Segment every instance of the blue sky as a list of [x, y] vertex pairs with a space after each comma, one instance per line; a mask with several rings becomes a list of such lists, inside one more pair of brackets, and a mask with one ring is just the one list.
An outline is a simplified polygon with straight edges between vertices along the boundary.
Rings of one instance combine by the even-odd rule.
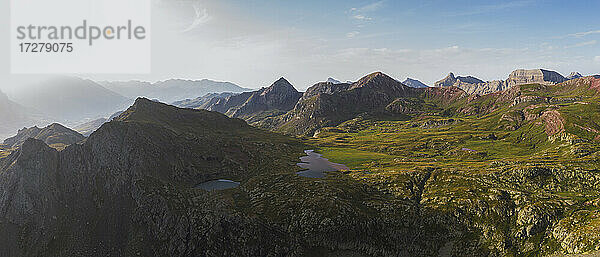
[[600, 74], [600, 20], [597, 13], [600, 8], [600, 1], [515, 0], [511, 1], [424, 0], [418, 1], [364, 0], [329, 1], [220, 0], [153, 0], [152, 47], [152, 73], [143, 75], [85, 75], [94, 79], [124, 80], [135, 79], [152, 81], [173, 78], [199, 79], [206, 78], [233, 82], [246, 87], [256, 88], [267, 85], [284, 76], [301, 91], [317, 82], [333, 77], [340, 80], [355, 80], [372, 71], [382, 71], [400, 80], [410, 77], [430, 84], [452, 72], [458, 75], [473, 75], [484, 80], [505, 79], [512, 70], [520, 68], [542, 68], [555, 70], [565, 75], [572, 71], [578, 71], [585, 75]]
[[446, 75], [450, 71], [460, 74], [477, 76], [485, 80], [504, 79], [513, 70], [519, 68], [544, 68], [566, 73], [577, 71], [587, 74], [600, 73], [600, 25], [597, 14], [600, 9], [600, 1], [558, 1], [544, 0], [476, 1], [459, 0], [455, 1], [429, 0], [418, 1], [364, 0], [336, 1], [296, 1], [223, 0], [193, 2], [203, 13], [204, 22], [186, 32], [185, 37], [200, 41], [208, 39], [216, 43], [207, 48], [233, 44], [229, 49], [238, 54], [226, 58], [231, 62], [241, 62], [240, 66], [221, 64], [236, 70], [229, 79], [225, 77], [231, 73], [215, 72], [216, 77], [232, 80], [251, 87], [262, 86], [280, 76], [286, 76], [301, 89], [330, 76], [343, 80], [355, 80], [369, 72], [380, 70], [402, 80], [409, 76], [430, 84]]

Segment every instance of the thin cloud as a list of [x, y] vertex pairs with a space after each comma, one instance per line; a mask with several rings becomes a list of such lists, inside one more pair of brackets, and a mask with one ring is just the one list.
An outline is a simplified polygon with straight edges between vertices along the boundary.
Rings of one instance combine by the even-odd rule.
[[383, 7], [385, 1], [379, 1], [361, 7], [355, 8], [351, 8], [350, 10], [351, 14], [353, 12], [370, 12], [375, 11]]
[[194, 3], [193, 7], [195, 12], [195, 16], [193, 21], [187, 28], [182, 31], [182, 33], [185, 33], [190, 31], [207, 22], [211, 19], [211, 17], [208, 13], [208, 12], [206, 8], [202, 8]]
[[595, 56], [594, 60], [596, 63], [600, 63], [600, 56]]
[[348, 38], [353, 38], [357, 36], [357, 35], [361, 33], [357, 31], [353, 31], [346, 34], [347, 39]]
[[362, 21], [366, 21], [373, 20], [371, 19], [373, 18], [362, 15], [356, 15], [352, 16], [353, 19]]
[[596, 40], [593, 40], [589, 41], [583, 42], [576, 44], [563, 47], [567, 49], [570, 48], [574, 48], [588, 46], [597, 44], [597, 42]]
[[477, 6], [472, 9], [462, 12], [458, 12], [449, 14], [448, 16], [466, 16], [484, 14], [488, 13], [497, 12], [503, 10], [522, 7], [529, 6], [535, 3], [535, 0], [522, 0], [518, 1], [513, 1], [504, 3], [489, 5], [485, 5]]
[[582, 37], [594, 34], [600, 34], [600, 30], [595, 30], [591, 31], [581, 32], [570, 34], [569, 35], [569, 36], [574, 37]]
[[369, 21], [373, 19], [365, 14], [366, 13], [372, 12], [376, 11], [382, 7], [383, 7], [385, 1], [379, 1], [361, 7], [357, 7], [349, 9], [349, 15], [350, 13], [352, 19], [360, 21]]

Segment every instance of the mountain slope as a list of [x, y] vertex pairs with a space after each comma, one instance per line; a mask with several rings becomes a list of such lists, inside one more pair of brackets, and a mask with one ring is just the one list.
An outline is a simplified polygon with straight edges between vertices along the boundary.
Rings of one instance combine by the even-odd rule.
[[13, 148], [20, 147], [26, 140], [31, 138], [39, 140], [50, 146], [61, 149], [68, 145], [83, 141], [85, 137], [77, 132], [56, 123], [55, 123], [43, 128], [34, 127], [21, 129], [16, 136], [4, 140], [4, 144]]
[[[382, 201], [388, 197], [369, 186], [344, 178], [319, 182], [297, 176], [295, 162], [306, 147], [293, 139], [251, 127], [239, 119], [232, 119], [218, 113], [203, 110], [181, 109], [139, 98], [128, 110], [92, 134], [84, 143], [72, 145], [59, 152], [34, 139], [27, 139], [20, 148], [7, 157], [0, 159], [0, 236], [0, 255], [13, 256], [223, 256], [265, 256], [314, 255], [324, 251], [350, 255], [395, 253], [428, 254], [435, 253], [440, 244], [433, 240], [443, 233], [422, 226], [413, 210], [399, 216], [394, 210], [412, 209], [411, 201], [400, 199], [385, 205]], [[195, 186], [213, 179], [230, 179], [242, 183], [238, 188], [221, 191], [209, 192]], [[419, 228], [433, 233], [417, 234], [409, 232]]]
[[236, 93], [250, 91], [250, 89], [244, 88], [229, 82], [219, 82], [206, 79], [200, 80], [193, 80], [172, 79], [153, 83], [137, 81], [121, 82], [99, 82], [108, 88], [130, 98], [145, 97], [152, 99], [158, 99], [164, 102], [171, 102], [203, 96], [210, 93], [216, 93], [231, 92]]

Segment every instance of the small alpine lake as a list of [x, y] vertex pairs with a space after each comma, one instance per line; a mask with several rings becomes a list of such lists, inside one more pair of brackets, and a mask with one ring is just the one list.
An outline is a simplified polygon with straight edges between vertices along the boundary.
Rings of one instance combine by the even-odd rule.
[[315, 153], [314, 150], [305, 150], [304, 152], [308, 155], [306, 156], [300, 157], [301, 163], [296, 163], [299, 167], [307, 169], [296, 173], [300, 176], [312, 178], [322, 178], [326, 176], [325, 172], [345, 170], [350, 170], [346, 165], [331, 162], [327, 159], [322, 157], [322, 154]]

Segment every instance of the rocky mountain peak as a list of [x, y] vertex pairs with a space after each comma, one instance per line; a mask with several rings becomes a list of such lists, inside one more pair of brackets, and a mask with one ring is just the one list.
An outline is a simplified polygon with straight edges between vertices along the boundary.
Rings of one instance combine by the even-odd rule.
[[400, 83], [394, 79], [385, 74], [381, 72], [374, 72], [362, 78], [353, 84], [352, 88], [366, 87], [374, 85], [399, 85]]
[[342, 84], [342, 82], [333, 78], [329, 77], [326, 82], [328, 83], [337, 84]]
[[568, 80], [575, 79], [583, 77], [579, 72], [572, 72], [565, 78]]
[[439, 81], [435, 82], [434, 87], [446, 87], [453, 86], [457, 81], [457, 80], [455, 76], [451, 71], [445, 78]]
[[297, 94], [298, 92], [289, 81], [282, 77], [276, 81], [269, 87], [265, 89], [262, 93], [262, 95], [266, 95], [275, 93], [276, 94]]

